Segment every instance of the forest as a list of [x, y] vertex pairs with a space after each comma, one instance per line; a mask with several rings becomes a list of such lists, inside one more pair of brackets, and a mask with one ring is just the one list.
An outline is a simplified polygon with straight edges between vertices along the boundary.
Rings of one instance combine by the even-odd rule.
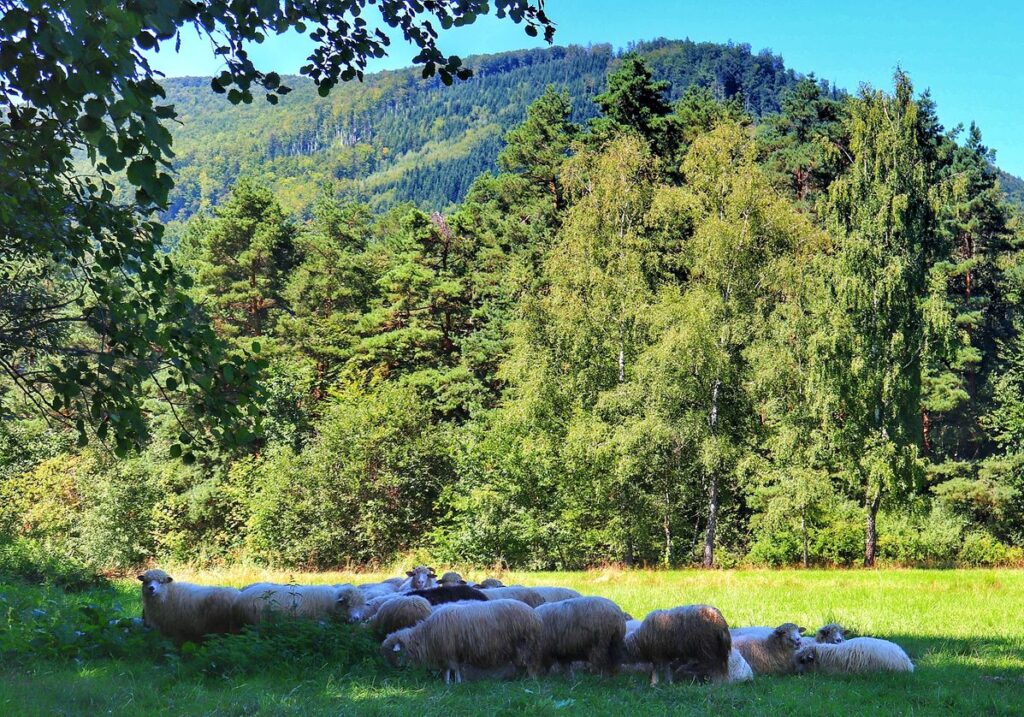
[[[477, 78], [453, 89], [409, 88], [406, 73], [386, 73], [308, 114], [247, 107], [237, 118], [263, 127], [244, 144], [218, 140], [219, 115], [189, 125], [188, 82], [168, 83], [192, 134], [178, 148], [179, 187], [166, 217], [177, 222], [167, 251], [204, 320], [258, 378], [258, 411], [220, 447], [195, 449], [195, 406], [164, 399], [178, 384], [173, 370], [147, 380], [145, 441], [137, 448], [81, 439], [81, 433], [44, 420], [11, 384], [0, 387], [8, 414], [0, 424], [0, 553], [68, 556], [86, 566], [118, 570], [153, 560], [313, 569], [383, 564], [417, 555], [442, 563], [568, 570], [600, 565], [1004, 565], [1024, 562], [1024, 268], [1020, 215], [978, 127], [943, 127], [932, 99], [898, 71], [891, 87], [846, 93], [783, 68], [779, 59], [742, 48], [657, 41], [618, 54], [605, 47], [516, 53], [477, 60]], [[521, 122], [503, 108], [511, 91], [532, 100]], [[92, 346], [98, 337], [81, 325], [72, 341]], [[528, 68], [547, 85], [520, 86]], [[229, 383], [238, 364], [225, 362], [220, 376]]]

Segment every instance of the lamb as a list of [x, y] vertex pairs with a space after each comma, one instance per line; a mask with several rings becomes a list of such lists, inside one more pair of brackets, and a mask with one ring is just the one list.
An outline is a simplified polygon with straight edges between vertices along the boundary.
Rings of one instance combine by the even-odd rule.
[[532, 589], [524, 587], [502, 587], [500, 588], [490, 588], [481, 590], [489, 600], [511, 599], [520, 601], [525, 603], [531, 607], [536, 607], [545, 602], [543, 597]]
[[740, 652], [734, 648], [731, 648], [728, 663], [728, 674], [726, 681], [730, 683], [750, 681], [754, 679], [754, 673], [749, 664]]
[[740, 652], [755, 674], [789, 674], [796, 670], [794, 656], [801, 643], [801, 633], [805, 630], [792, 623], [783, 623], [766, 636], [753, 631], [733, 635], [733, 645]]
[[407, 594], [423, 597], [432, 605], [436, 605], [467, 600], [483, 601], [489, 598], [478, 589], [462, 584], [456, 584], [423, 590], [414, 590]]
[[461, 575], [453, 571], [445, 572], [438, 581], [439, 586], [444, 586], [467, 585], [467, 581], [463, 579]]
[[419, 590], [437, 587], [438, 585], [434, 569], [427, 566], [418, 566], [406, 573], [407, 577], [397, 588], [396, 592], [408, 593], [414, 590]]
[[531, 677], [536, 676], [542, 628], [541, 620], [530, 607], [517, 600], [490, 600], [481, 602], [470, 602], [440, 606], [426, 619], [415, 626], [392, 633], [382, 644], [381, 652], [393, 666], [412, 664], [444, 671], [446, 682], [462, 683], [464, 667], [497, 668], [510, 663], [518, 669], [525, 669]]
[[206, 635], [236, 632], [236, 626], [233, 614], [233, 606], [240, 591], [233, 588], [204, 586], [182, 582], [174, 582], [172, 577], [162, 570], [152, 569], [138, 576], [141, 583], [144, 621], [179, 645], [187, 641], [199, 642]]
[[580, 593], [572, 589], [560, 587], [531, 587], [530, 589], [543, 598], [546, 603], [552, 603], [581, 597]]
[[542, 620], [541, 658], [543, 667], [548, 670], [556, 663], [568, 666], [572, 675], [572, 660], [585, 660], [592, 668], [613, 675], [622, 656], [625, 633], [625, 618], [620, 608], [613, 601], [600, 597], [578, 597], [539, 605], [534, 612]]
[[356, 587], [348, 584], [334, 585], [273, 585], [259, 584], [241, 591], [235, 602], [234, 611], [235, 619], [238, 624], [258, 624], [271, 612], [280, 612], [297, 617], [316, 619], [336, 618], [348, 622], [354, 622], [361, 618], [365, 603], [364, 594]]
[[486, 578], [476, 586], [481, 589], [498, 588], [505, 587], [503, 582], [496, 578]]
[[732, 641], [726, 621], [715, 607], [704, 605], [689, 605], [666, 610], [657, 610], [648, 614], [639, 626], [625, 638], [625, 653], [630, 661], [651, 664], [651, 685], [658, 684], [658, 673], [663, 671], [671, 684], [673, 678], [672, 661], [680, 661], [688, 674], [702, 681], [727, 679], [728, 663]]
[[396, 596], [381, 606], [369, 621], [369, 628], [381, 639], [392, 633], [415, 625], [431, 615], [432, 607], [428, 600], [419, 596]]
[[796, 653], [795, 660], [798, 672], [849, 673], [862, 673], [886, 671], [893, 672], [914, 672], [914, 665], [901, 646], [889, 641], [868, 637], [856, 637], [838, 644], [819, 643], [802, 647]]

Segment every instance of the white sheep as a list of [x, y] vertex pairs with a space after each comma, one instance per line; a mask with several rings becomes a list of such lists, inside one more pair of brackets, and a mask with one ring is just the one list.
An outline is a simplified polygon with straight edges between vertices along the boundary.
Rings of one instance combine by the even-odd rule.
[[797, 669], [801, 672], [846, 673], [861, 673], [885, 671], [896, 672], [914, 672], [914, 666], [906, 652], [898, 645], [889, 641], [868, 637], [856, 637], [837, 644], [818, 643], [801, 647], [796, 654]]
[[388, 635], [399, 630], [413, 626], [430, 616], [432, 612], [431, 603], [423, 597], [408, 595], [399, 595], [385, 602], [368, 621], [368, 625], [379, 639], [383, 639]]
[[446, 604], [437, 607], [429, 617], [415, 626], [392, 633], [382, 644], [381, 652], [393, 666], [413, 664], [445, 672], [445, 682], [463, 682], [463, 669], [467, 666], [484, 669], [499, 668], [510, 664], [536, 677], [542, 626], [540, 619], [529, 606], [515, 600], [490, 600]]
[[392, 596], [396, 594], [397, 590], [403, 580], [396, 583], [392, 580], [361, 584], [357, 586], [367, 602], [379, 597]]
[[145, 622], [179, 645], [186, 641], [200, 641], [205, 635], [235, 632], [237, 627], [233, 613], [233, 606], [240, 591], [233, 588], [205, 586], [182, 582], [176, 582], [164, 570], [152, 569], [137, 577], [142, 583], [143, 614]]
[[733, 647], [730, 651], [728, 665], [728, 674], [726, 681], [730, 683], [750, 681], [754, 679], [754, 673], [749, 664], [740, 652]]
[[543, 598], [545, 603], [552, 603], [582, 597], [580, 593], [572, 589], [560, 587], [540, 587], [535, 586], [528, 588], [536, 594]]
[[543, 596], [532, 588], [520, 586], [509, 586], [511, 587], [490, 588], [481, 590], [489, 600], [496, 600], [511, 599], [520, 601], [532, 607], [537, 607], [545, 602]]
[[406, 573], [407, 577], [397, 588], [396, 592], [408, 593], [414, 590], [420, 590], [438, 587], [438, 583], [436, 574], [433, 568], [426, 566], [418, 566]]
[[347, 622], [355, 622], [361, 618], [365, 604], [363, 593], [356, 587], [348, 584], [332, 585], [281, 585], [264, 583], [251, 586], [241, 591], [236, 600], [234, 611], [236, 624], [255, 624], [261, 622], [271, 612], [309, 619], [337, 619]]

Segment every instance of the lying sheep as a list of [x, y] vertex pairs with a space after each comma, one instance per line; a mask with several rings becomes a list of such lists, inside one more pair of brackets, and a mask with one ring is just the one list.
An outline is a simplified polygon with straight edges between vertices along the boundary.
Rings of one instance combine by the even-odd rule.
[[755, 674], [787, 674], [797, 671], [794, 656], [801, 643], [801, 633], [805, 630], [792, 623], [784, 623], [765, 635], [758, 632], [733, 633], [733, 646], [740, 652]]
[[552, 603], [581, 597], [580, 593], [572, 589], [560, 587], [531, 587], [530, 589], [543, 598], [546, 603]]
[[437, 608], [430, 616], [416, 626], [391, 633], [382, 645], [381, 652], [393, 666], [412, 664], [444, 671], [446, 682], [463, 682], [462, 669], [467, 666], [484, 669], [501, 667], [507, 663], [536, 677], [541, 635], [541, 621], [531, 608], [517, 600], [490, 600], [443, 605]]
[[380, 640], [393, 632], [414, 626], [431, 615], [432, 607], [429, 601], [419, 596], [396, 596], [382, 605], [368, 622], [369, 627]]
[[490, 588], [481, 590], [489, 600], [499, 600], [508, 599], [517, 600], [525, 603], [531, 607], [537, 607], [545, 602], [543, 597], [532, 589], [524, 587], [502, 587], [498, 588]]
[[439, 586], [444, 586], [467, 585], [467, 581], [463, 579], [461, 575], [453, 571], [445, 572], [438, 581]]
[[297, 617], [313, 619], [337, 619], [347, 622], [355, 622], [362, 616], [365, 600], [363, 593], [356, 587], [348, 584], [334, 585], [273, 585], [259, 584], [241, 591], [236, 600], [234, 610], [235, 619], [238, 624], [258, 624], [272, 611]]
[[407, 578], [401, 582], [396, 591], [397, 592], [407, 593], [416, 590], [420, 590], [437, 587], [438, 583], [434, 569], [427, 566], [418, 566], [413, 569], [406, 572]]
[[402, 594], [392, 593], [393, 594], [381, 595], [367, 600], [362, 612], [362, 619], [366, 621], [372, 618], [376, 613], [386, 602], [403, 596]]
[[505, 587], [503, 582], [496, 578], [486, 578], [477, 585], [478, 588], [483, 589], [494, 588], [498, 588]]
[[837, 644], [818, 643], [801, 647], [796, 653], [795, 660], [798, 672], [849, 673], [862, 673], [886, 671], [893, 672], [914, 672], [914, 665], [901, 646], [889, 641], [868, 637], [856, 637]]
[[754, 673], [749, 664], [743, 656], [737, 649], [733, 648], [730, 652], [728, 663], [728, 673], [726, 681], [732, 683], [749, 681], [754, 679]]
[[691, 605], [665, 610], [657, 610], [648, 614], [637, 629], [628, 634], [625, 640], [625, 652], [630, 662], [650, 663], [652, 685], [657, 684], [659, 672], [664, 672], [667, 680], [672, 683], [674, 661], [689, 675], [702, 681], [727, 679], [731, 639], [726, 621], [715, 607], [704, 605]]
[[572, 660], [585, 660], [591, 668], [613, 675], [622, 656], [625, 633], [625, 619], [621, 610], [613, 601], [600, 597], [578, 597], [539, 605], [534, 612], [542, 621], [541, 659], [543, 668], [549, 670], [555, 663], [568, 666], [572, 675]]
[[841, 625], [833, 622], [819, 628], [815, 634], [814, 641], [818, 643], [829, 644], [839, 644], [845, 641], [846, 637], [846, 631]]
[[233, 588], [202, 586], [190, 583], [176, 582], [164, 570], [152, 569], [137, 577], [141, 582], [144, 621], [177, 644], [187, 641], [199, 642], [205, 635], [235, 632], [237, 625], [234, 619], [233, 606], [240, 591]]
[[423, 590], [414, 590], [407, 594], [422, 597], [429, 601], [431, 605], [436, 605], [467, 600], [483, 601], [489, 598], [478, 589], [465, 585], [456, 584]]
[[399, 586], [405, 579], [399, 579], [398, 584], [389, 580], [378, 582], [361, 584], [357, 586], [367, 602], [377, 598], [395, 595]]

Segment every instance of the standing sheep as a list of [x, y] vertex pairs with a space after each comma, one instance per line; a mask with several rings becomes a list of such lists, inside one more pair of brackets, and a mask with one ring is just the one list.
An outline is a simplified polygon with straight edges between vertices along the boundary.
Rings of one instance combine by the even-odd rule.
[[772, 630], [767, 636], [752, 631], [733, 635], [733, 646], [740, 652], [755, 674], [788, 674], [797, 670], [794, 656], [801, 643], [801, 633], [805, 630], [792, 623], [785, 623]]
[[613, 601], [600, 597], [578, 597], [539, 605], [534, 612], [542, 621], [541, 659], [543, 668], [547, 670], [557, 663], [569, 666], [571, 676], [573, 660], [584, 660], [594, 669], [613, 674], [617, 668], [623, 649], [625, 633], [625, 619], [621, 610]]
[[802, 647], [796, 653], [795, 661], [799, 672], [848, 673], [861, 673], [885, 671], [894, 672], [914, 672], [913, 663], [902, 648], [893, 642], [869, 637], [856, 637], [838, 644], [819, 643]]
[[370, 628], [380, 640], [392, 633], [415, 625], [431, 615], [432, 608], [430, 603], [422, 597], [416, 596], [397, 596], [382, 605], [368, 622]]
[[677, 661], [683, 665], [687, 673], [701, 680], [723, 680], [727, 678], [731, 638], [726, 620], [715, 607], [704, 605], [689, 605], [666, 610], [657, 610], [648, 614], [639, 627], [625, 638], [625, 652], [631, 662], [651, 663], [651, 685], [658, 684], [658, 673], [663, 671], [671, 684], [673, 677], [672, 662]]
[[532, 676], [536, 676], [541, 634], [541, 621], [531, 608], [516, 600], [490, 600], [445, 605], [438, 608], [424, 621], [413, 627], [394, 632], [384, 642], [380, 651], [393, 666], [411, 664], [444, 671], [446, 683], [453, 681], [459, 683], [463, 680], [462, 670], [466, 667], [489, 669], [511, 664], [519, 669], [524, 669]]
[[233, 606], [240, 592], [233, 588], [203, 586], [189, 583], [177, 582], [163, 570], [151, 569], [140, 575], [144, 621], [179, 645], [187, 641], [199, 642], [205, 635], [235, 632], [237, 626], [233, 613]]
[[298, 617], [313, 619], [336, 618], [346, 622], [354, 622], [361, 618], [365, 603], [363, 593], [356, 587], [348, 584], [334, 585], [273, 585], [259, 584], [242, 590], [235, 601], [234, 617], [238, 624], [255, 624], [261, 622], [269, 612], [278, 612]]
[[508, 599], [517, 600], [527, 604], [531, 607], [536, 607], [545, 602], [543, 597], [532, 589], [533, 588], [519, 587], [512, 587], [490, 588], [481, 590], [489, 600], [501, 600]]
[[456, 584], [423, 590], [414, 590], [407, 594], [422, 597], [429, 601], [431, 605], [436, 605], [467, 600], [483, 601], [489, 598], [478, 589], [465, 585]]

